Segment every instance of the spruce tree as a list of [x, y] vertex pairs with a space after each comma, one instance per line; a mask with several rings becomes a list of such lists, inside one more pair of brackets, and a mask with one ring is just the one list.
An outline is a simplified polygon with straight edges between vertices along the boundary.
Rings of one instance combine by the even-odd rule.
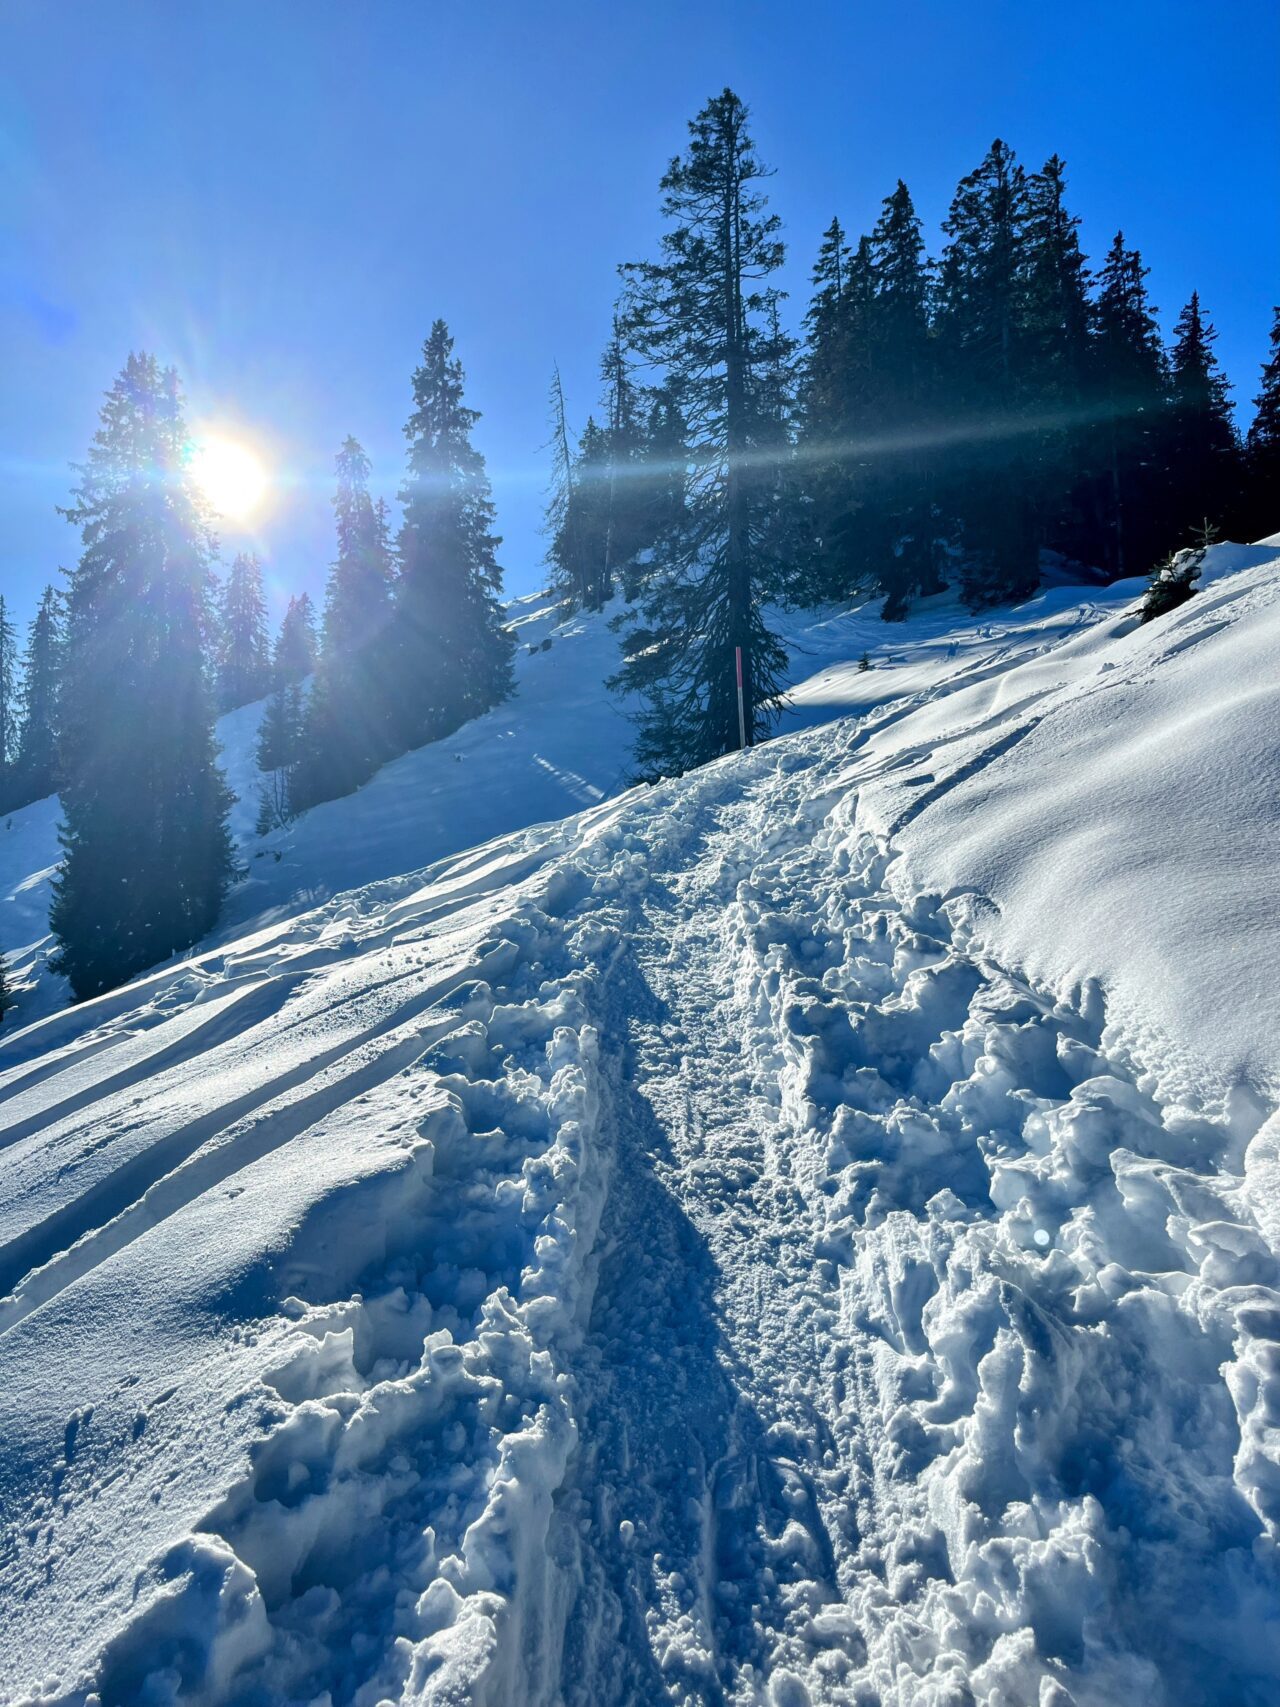
[[870, 467], [869, 411], [871, 398], [872, 318], [875, 289], [870, 239], [864, 238], [851, 252], [838, 219], [833, 219], [823, 238], [812, 274], [814, 292], [805, 320], [805, 336], [800, 375], [800, 457], [805, 487], [805, 587], [810, 599], [842, 598], [874, 577], [875, 554], [867, 525]]
[[348, 436], [337, 455], [333, 503], [338, 553], [329, 573], [319, 657], [293, 789], [296, 810], [349, 793], [364, 782], [400, 748], [393, 682], [393, 563], [385, 512], [372, 501], [368, 486], [371, 465], [359, 442]]
[[270, 685], [270, 664], [263, 576], [257, 556], [249, 552], [236, 555], [223, 589], [220, 611], [220, 641], [217, 667], [219, 706], [224, 713], [263, 697]]
[[25, 804], [54, 793], [58, 785], [58, 747], [59, 703], [64, 638], [60, 596], [51, 585], [44, 590], [37, 613], [30, 626], [24, 663], [21, 702], [22, 721], [15, 772], [18, 794], [14, 804]]
[[[746, 108], [727, 88], [691, 121], [689, 146], [661, 180], [663, 214], [670, 223], [658, 262], [627, 264], [624, 330], [633, 349], [660, 370], [686, 428], [687, 508], [655, 544], [656, 566], [627, 637], [616, 685], [642, 696], [636, 759], [642, 774], [675, 772], [708, 761], [741, 744], [734, 656], [741, 656], [745, 735], [748, 743], [765, 734], [780, 701], [785, 652], [762, 618], [762, 601], [782, 586], [788, 566], [777, 559], [771, 507], [773, 479], [758, 480], [753, 462], [763, 431], [758, 344], [778, 294], [766, 283], [784, 259], [778, 224], [758, 186], [765, 173], [748, 134]], [[766, 445], [765, 464], [772, 466], [772, 445]]]
[[15, 1003], [9, 986], [7, 969], [4, 956], [0, 953], [0, 1025], [3, 1025], [4, 1017], [10, 1010]]
[[1244, 509], [1245, 530], [1249, 539], [1264, 537], [1280, 530], [1280, 308], [1275, 308], [1270, 336], [1271, 354], [1262, 369], [1262, 388], [1255, 400], [1257, 412], [1246, 439], [1246, 499]]
[[295, 777], [305, 751], [306, 722], [305, 679], [315, 668], [316, 650], [315, 621], [310, 597], [305, 593], [290, 600], [276, 640], [272, 664], [273, 688], [259, 729], [256, 752], [258, 766], [264, 777], [259, 789], [260, 804], [257, 830], [261, 835], [290, 822], [299, 806]]
[[919, 218], [906, 185], [901, 180], [887, 199], [869, 243], [874, 297], [869, 309], [870, 349], [865, 429], [871, 438], [863, 528], [875, 584], [886, 595], [882, 614], [888, 619], [905, 616], [913, 599], [942, 590], [941, 569], [946, 530], [937, 510], [937, 362], [929, 318], [930, 274]]
[[1078, 238], [1079, 221], [1065, 206], [1065, 164], [1055, 154], [1040, 171], [1028, 177], [1024, 238], [1025, 252], [1019, 335], [1022, 386], [1033, 418], [1028, 444], [1027, 470], [1037, 543], [1079, 558], [1092, 544], [1087, 518], [1088, 396], [1091, 372], [1089, 276]]
[[1214, 355], [1215, 329], [1203, 316], [1198, 293], [1193, 293], [1177, 322], [1171, 357], [1171, 398], [1165, 447], [1166, 497], [1176, 542], [1183, 543], [1204, 525], [1219, 527], [1238, 505], [1240, 477], [1239, 447], [1229, 403], [1230, 387]]
[[997, 139], [980, 166], [960, 183], [943, 228], [949, 240], [941, 259], [937, 323], [953, 442], [944, 463], [949, 507], [959, 519], [964, 594], [972, 605], [1025, 596], [1038, 584], [1038, 532], [1031, 481], [1033, 463], [1027, 439], [1028, 398], [1023, 374], [1028, 198], [1025, 175], [1009, 147]]
[[10, 618], [4, 596], [0, 593], [0, 810], [9, 810], [15, 803], [16, 781], [15, 774], [18, 746], [17, 678], [18, 666], [15, 625]]
[[422, 362], [413, 375], [414, 410], [404, 430], [409, 442], [408, 471], [400, 494], [405, 516], [398, 540], [401, 568], [396, 611], [401, 746], [413, 747], [447, 733], [506, 698], [512, 690], [513, 639], [504, 624], [500, 596], [503, 575], [496, 558], [495, 514], [483, 458], [469, 438], [480, 415], [463, 404], [463, 370], [444, 320], [436, 320], [424, 345]]
[[291, 596], [276, 639], [272, 663], [273, 680], [277, 685], [282, 681], [300, 683], [315, 670], [317, 654], [316, 620], [311, 596], [305, 592], [297, 596]]
[[67, 517], [81, 529], [83, 553], [70, 578], [67, 661], [62, 699], [63, 863], [55, 882], [50, 925], [58, 943], [53, 968], [67, 976], [78, 1000], [102, 992], [198, 940], [214, 923], [233, 869], [226, 819], [230, 796], [216, 761], [210, 676], [212, 537], [186, 466], [188, 445], [176, 375], [142, 354], [132, 355], [109, 393]]
[[1125, 247], [1123, 233], [1117, 233], [1099, 273], [1097, 298], [1093, 306], [1089, 392], [1094, 420], [1089, 432], [1088, 475], [1092, 491], [1090, 512], [1093, 525], [1091, 559], [1115, 578], [1148, 571], [1170, 537], [1159, 462], [1168, 401], [1168, 371], [1155, 313], [1145, 287], [1147, 272], [1137, 251]]
[[588, 603], [592, 576], [584, 536], [583, 499], [580, 493], [559, 368], [555, 365], [549, 395], [552, 465], [552, 476], [543, 528], [550, 540], [546, 560], [551, 570], [552, 587], [571, 611]]

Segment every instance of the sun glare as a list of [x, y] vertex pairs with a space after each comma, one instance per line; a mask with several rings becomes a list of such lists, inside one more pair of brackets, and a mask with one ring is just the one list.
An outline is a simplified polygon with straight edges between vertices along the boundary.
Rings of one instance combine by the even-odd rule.
[[258, 456], [244, 444], [228, 438], [210, 437], [197, 441], [191, 459], [191, 472], [213, 510], [229, 522], [246, 522], [256, 513], [266, 493], [268, 475]]

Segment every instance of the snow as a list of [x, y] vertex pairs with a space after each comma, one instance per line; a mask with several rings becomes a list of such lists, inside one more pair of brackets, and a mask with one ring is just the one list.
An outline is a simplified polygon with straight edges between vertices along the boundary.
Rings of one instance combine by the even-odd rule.
[[[968, 619], [944, 597], [893, 629], [860, 610], [786, 618], [796, 689], [782, 738], [683, 778], [619, 794], [626, 724], [599, 686], [617, 642], [599, 618], [564, 625], [533, 601], [517, 701], [270, 838], [215, 940], [100, 1001], [58, 1012], [50, 979], [0, 1047], [0, 1418], [0, 1702], [342, 1706], [686, 1704], [1267, 1704], [1280, 1668], [1280, 1043], [1275, 984], [1280, 541], [1212, 550], [1198, 597], [1144, 629], [1132, 617], [1139, 588], [1052, 587], [1017, 610]], [[41, 803], [1, 841], [7, 939], [37, 958], [52, 803]], [[255, 713], [221, 726], [234, 786], [247, 772]]]

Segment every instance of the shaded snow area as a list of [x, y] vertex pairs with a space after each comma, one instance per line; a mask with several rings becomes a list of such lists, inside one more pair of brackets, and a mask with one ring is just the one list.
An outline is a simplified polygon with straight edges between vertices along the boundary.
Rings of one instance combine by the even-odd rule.
[[[1271, 1704], [1280, 1667], [1280, 1023], [1275, 987], [1280, 831], [1280, 561], [1274, 548], [1218, 547], [1196, 600], [1141, 630], [1127, 589], [1057, 589], [986, 622], [938, 608], [893, 631], [855, 612], [795, 626], [792, 732], [751, 752], [412, 869], [408, 862], [306, 911], [270, 887], [278, 870], [323, 870], [317, 812], [295, 825], [263, 877], [254, 923], [104, 999], [44, 1018], [0, 1043], [0, 1507], [0, 1701], [102, 1707], [836, 1707], [1197, 1707]], [[392, 861], [415, 775], [464, 799], [429, 748], [327, 809], [338, 886], [359, 859]], [[511, 798], [542, 751], [531, 698]], [[558, 763], [607, 793], [603, 772], [573, 761], [567, 732]]]

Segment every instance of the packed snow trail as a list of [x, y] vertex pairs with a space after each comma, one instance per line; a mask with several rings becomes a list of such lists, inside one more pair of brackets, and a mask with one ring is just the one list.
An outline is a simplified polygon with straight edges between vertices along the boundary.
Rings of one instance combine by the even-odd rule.
[[[837, 1704], [1262, 1707], [1280, 1670], [1280, 1162], [1275, 1033], [1261, 1000], [1277, 897], [1248, 887], [1276, 848], [1274, 793], [1224, 791], [1212, 833], [1242, 848], [1239, 865], [1211, 864], [1194, 803], [1212, 735], [1236, 776], [1264, 775], [1275, 744], [1275, 569], [1238, 559], [1213, 594], [1139, 633], [1123, 614], [1078, 624], [997, 664], [986, 637], [907, 697], [285, 918], [0, 1043], [0, 1262], [10, 1294], [0, 1309], [0, 1700], [105, 1707], [363, 1707]], [[1046, 831], [1002, 852], [987, 889], [928, 883], [939, 821], [969, 833], [976, 789], [990, 818], [1035, 803]], [[1090, 948], [1107, 989], [1060, 950], [1081, 921], [1046, 916], [1055, 892], [1105, 922], [1135, 861], [1154, 888], [1139, 922]], [[1110, 853], [1080, 887], [1058, 803], [1090, 775], [1112, 789]], [[1196, 934], [1161, 935], [1174, 878], [1203, 877]], [[1172, 990], [1239, 988], [1210, 1019], [1150, 984], [1153, 963]], [[1029, 937], [1053, 978], [1029, 974], [1016, 946]]]

